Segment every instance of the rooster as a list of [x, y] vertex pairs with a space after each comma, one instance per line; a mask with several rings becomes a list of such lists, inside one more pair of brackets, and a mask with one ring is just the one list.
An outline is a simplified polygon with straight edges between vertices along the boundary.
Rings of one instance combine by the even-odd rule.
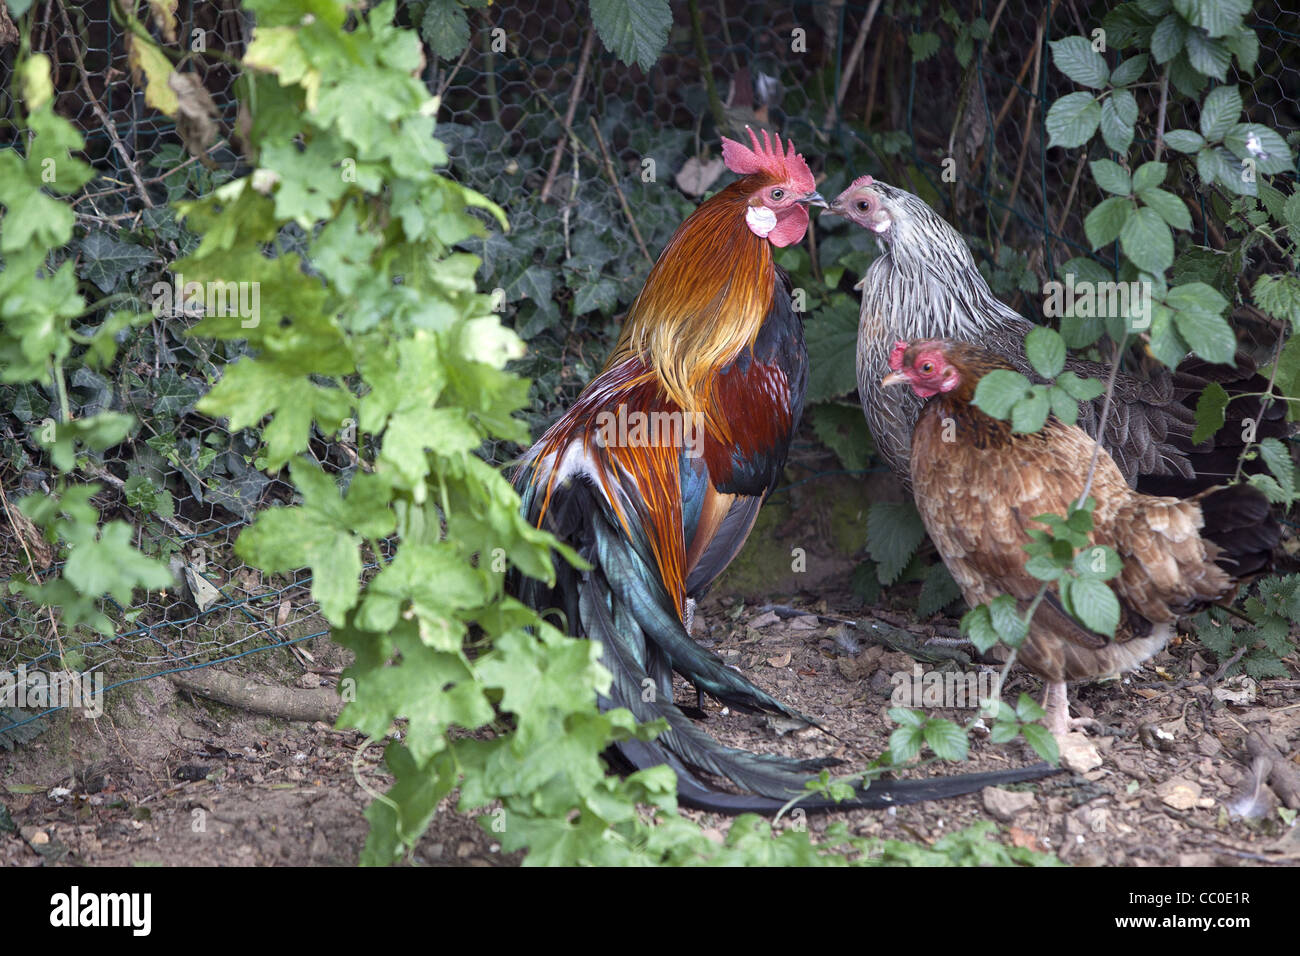
[[[1040, 382], [1025, 355], [1024, 338], [1034, 325], [993, 295], [962, 236], [915, 195], [863, 175], [831, 202], [827, 213], [842, 216], [876, 234], [883, 249], [859, 284], [862, 291], [857, 367], [860, 400], [878, 451], [885, 464], [908, 486], [909, 441], [921, 403], [911, 394], [886, 395], [880, 385], [894, 340], [942, 337], [977, 343], [1002, 355], [1015, 369]], [[1187, 495], [1233, 478], [1244, 446], [1247, 420], [1253, 420], [1256, 440], [1287, 433], [1284, 403], [1273, 403], [1262, 420], [1259, 399], [1243, 396], [1229, 403], [1228, 423], [1213, 440], [1192, 446], [1195, 402], [1209, 381], [1219, 382], [1231, 393], [1263, 393], [1267, 385], [1248, 356], [1240, 353], [1235, 368], [1189, 358], [1172, 374], [1162, 369], [1149, 379], [1121, 373], [1116, 376], [1113, 405], [1101, 441], [1128, 483], [1151, 493]], [[1078, 425], [1095, 438], [1102, 401], [1080, 404]], [[1109, 368], [1098, 363], [1070, 359], [1065, 368], [1084, 378], [1106, 378]]]
[[[1009, 423], [989, 416], [971, 402], [980, 379], [993, 369], [1012, 367], [1004, 355], [953, 339], [894, 343], [880, 387], [908, 384], [922, 408], [911, 438], [909, 464], [913, 493], [926, 528], [968, 604], [975, 607], [1005, 593], [1016, 599], [1023, 614], [1042, 584], [1025, 570], [1030, 529], [1047, 527], [1034, 516], [1065, 513], [1083, 494], [1096, 442], [1080, 428], [1051, 417], [1039, 433], [1015, 434]], [[1017, 659], [1047, 682], [1045, 723], [1054, 734], [1063, 735], [1081, 722], [1069, 719], [1065, 682], [1092, 679], [1135, 668], [1161, 650], [1173, 635], [1175, 618], [1232, 597], [1242, 573], [1265, 565], [1279, 537], [1265, 496], [1247, 484], [1210, 489], [1188, 499], [1148, 496], [1131, 489], [1113, 456], [1100, 450], [1089, 493], [1095, 501], [1091, 544], [1113, 547], [1124, 563], [1112, 586], [1122, 608], [1120, 623], [1112, 639], [1087, 629], [1066, 612], [1054, 583], [1036, 611]]]
[[[569, 633], [601, 642], [603, 664], [614, 676], [603, 707], [627, 707], [639, 721], [665, 720], [669, 728], [650, 744], [628, 740], [617, 747], [626, 762], [639, 769], [667, 762], [677, 773], [679, 798], [689, 805], [721, 812], [772, 811], [803, 791], [807, 776], [834, 761], [800, 761], [725, 747], [697, 727], [673, 701], [672, 674], [676, 670], [700, 691], [741, 709], [802, 717], [691, 640], [689, 610], [744, 545], [761, 504], [779, 480], [802, 410], [808, 366], [801, 321], [793, 306], [790, 280], [773, 262], [773, 249], [801, 241], [808, 226], [808, 205], [824, 205], [804, 158], [764, 132], [762, 142], [749, 130], [750, 146], [723, 138], [723, 159], [739, 179], [702, 204], [677, 230], [652, 269], [602, 372], [524, 457], [514, 477], [526, 517], [575, 549], [591, 567], [584, 572], [557, 560], [555, 585], [515, 578], [511, 591], [537, 611], [558, 610]], [[874, 785], [846, 806], [879, 806], [969, 792], [1000, 776], [985, 774]], [[724, 793], [697, 775], [701, 771], [728, 779], [747, 793]], [[1042, 775], [1035, 769], [1009, 772], [1002, 781]], [[830, 807], [835, 803], [810, 799], [803, 807]]]

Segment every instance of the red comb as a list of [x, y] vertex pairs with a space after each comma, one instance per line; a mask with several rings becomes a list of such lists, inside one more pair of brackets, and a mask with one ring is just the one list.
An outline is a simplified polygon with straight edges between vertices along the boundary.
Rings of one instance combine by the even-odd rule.
[[811, 193], [816, 187], [815, 180], [803, 157], [796, 153], [792, 141], [783, 145], [778, 133], [770, 136], [766, 130], [762, 130], [762, 144], [751, 127], [745, 126], [752, 144], [752, 148], [725, 137], [721, 138], [724, 162], [729, 170], [740, 175], [767, 173], [781, 181], [788, 181], [797, 189]]
[[889, 358], [889, 366], [892, 371], [901, 371], [903, 364], [904, 354], [909, 346], [909, 343], [905, 340], [897, 340], [894, 345]]

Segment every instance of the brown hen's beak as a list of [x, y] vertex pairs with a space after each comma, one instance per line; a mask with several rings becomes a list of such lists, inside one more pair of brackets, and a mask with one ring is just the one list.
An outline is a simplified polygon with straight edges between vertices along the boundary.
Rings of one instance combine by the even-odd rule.
[[799, 198], [797, 202], [809, 205], [816, 206], [827, 209], [828, 205], [820, 193], [814, 190]]
[[893, 371], [886, 375], [880, 382], [881, 387], [886, 387], [901, 384], [907, 384], [908, 380], [905, 374], [901, 371]]

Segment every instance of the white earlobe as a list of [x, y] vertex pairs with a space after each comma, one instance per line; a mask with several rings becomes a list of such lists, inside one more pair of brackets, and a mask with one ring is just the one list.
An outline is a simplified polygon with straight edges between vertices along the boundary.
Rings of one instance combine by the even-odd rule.
[[777, 218], [774, 212], [765, 206], [749, 206], [746, 213], [746, 222], [750, 230], [759, 237], [766, 238], [777, 225]]

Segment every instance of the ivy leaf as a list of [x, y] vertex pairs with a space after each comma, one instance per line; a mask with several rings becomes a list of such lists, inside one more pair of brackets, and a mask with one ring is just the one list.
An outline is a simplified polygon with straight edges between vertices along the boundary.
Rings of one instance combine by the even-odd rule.
[[1174, 250], [1173, 238], [1169, 228], [1158, 214], [1151, 208], [1140, 208], [1127, 217], [1119, 236], [1123, 252], [1136, 267], [1143, 271], [1155, 274], [1163, 273], [1173, 262]]
[[150, 264], [157, 258], [151, 251], [133, 243], [122, 242], [105, 232], [98, 230], [90, 233], [78, 243], [82, 251], [81, 275], [107, 293], [115, 291], [127, 274]]
[[672, 14], [667, 0], [591, 0], [590, 7], [593, 22], [604, 46], [628, 65], [636, 63], [645, 71], [650, 70], [667, 42], [672, 22]]
[[1115, 241], [1120, 235], [1134, 210], [1132, 202], [1126, 198], [1112, 197], [1103, 201], [1091, 210], [1085, 218], [1084, 226], [1086, 235], [1094, 250]]
[[1071, 36], [1060, 40], [1050, 42], [1054, 64], [1058, 70], [1080, 85], [1096, 89], [1104, 88], [1110, 76], [1110, 72], [1103, 57], [1093, 49], [1090, 40], [1081, 36]]
[[1081, 146], [1093, 136], [1100, 122], [1101, 109], [1091, 93], [1075, 92], [1058, 99], [1051, 105], [1044, 123], [1049, 134], [1049, 147], [1059, 146], [1069, 148]]
[[1226, 419], [1225, 411], [1231, 398], [1218, 382], [1210, 382], [1199, 396], [1195, 413], [1196, 421], [1196, 428], [1191, 438], [1193, 444], [1199, 444], [1212, 438], [1224, 424]]
[[1107, 159], [1101, 159], [1091, 162], [1090, 167], [1097, 184], [1104, 190], [1116, 196], [1129, 196], [1132, 191], [1131, 176], [1119, 164]]
[[1027, 334], [1025, 342], [1026, 354], [1036, 372], [1046, 379], [1053, 379], [1062, 372], [1066, 358], [1066, 346], [1060, 335], [1054, 330], [1044, 327], [1036, 327]]
[[868, 548], [872, 558], [877, 562], [879, 579], [885, 586], [894, 583], [907, 565], [924, 539], [926, 534], [923, 522], [914, 505], [909, 502], [875, 502], [868, 511]]
[[1201, 135], [1208, 142], [1213, 143], [1222, 140], [1241, 115], [1243, 108], [1242, 97], [1236, 85], [1222, 85], [1210, 91], [1201, 107], [1200, 126]]
[[974, 397], [975, 405], [990, 416], [1005, 420], [1009, 418], [1015, 405], [1030, 393], [1030, 381], [1021, 373], [1006, 369], [995, 369], [982, 377], [977, 385]]

